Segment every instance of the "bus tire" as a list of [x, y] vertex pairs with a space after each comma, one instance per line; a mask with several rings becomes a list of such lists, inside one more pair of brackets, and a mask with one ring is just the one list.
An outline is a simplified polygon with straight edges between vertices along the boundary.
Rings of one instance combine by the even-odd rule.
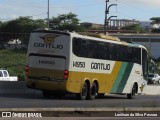
[[88, 92], [88, 86], [86, 82], [84, 82], [84, 83], [79, 94], [78, 93], [78, 98], [81, 100], [85, 100], [87, 98]]
[[132, 92], [129, 94], [127, 94], [127, 98], [130, 99], [134, 99], [135, 98], [136, 90], [137, 92], [136, 88], [137, 90], [135, 83], [132, 88]]
[[89, 97], [90, 100], [96, 99], [95, 98], [97, 94], [97, 86], [95, 82], [94, 81], [91, 87], [90, 86]]

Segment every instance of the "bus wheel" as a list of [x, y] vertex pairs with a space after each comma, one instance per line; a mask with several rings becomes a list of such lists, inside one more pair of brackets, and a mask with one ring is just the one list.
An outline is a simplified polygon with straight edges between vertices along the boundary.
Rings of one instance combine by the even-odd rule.
[[95, 82], [94, 81], [90, 89], [89, 94], [89, 99], [91, 100], [95, 99], [95, 98], [97, 94], [97, 86]]
[[134, 83], [132, 90], [133, 91], [129, 94], [127, 94], [127, 98], [130, 99], [134, 99], [135, 98], [136, 90], [137, 89], [135, 84]]
[[49, 91], [47, 91], [43, 90], [42, 93], [45, 98], [49, 98], [51, 95]]
[[79, 99], [84, 100], [87, 98], [88, 90], [88, 86], [86, 82], [85, 81], [82, 87], [81, 91], [78, 95]]

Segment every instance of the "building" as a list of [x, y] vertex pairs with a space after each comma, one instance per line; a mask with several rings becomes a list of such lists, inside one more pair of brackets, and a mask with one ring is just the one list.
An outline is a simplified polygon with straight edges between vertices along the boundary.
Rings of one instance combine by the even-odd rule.
[[84, 22], [80, 24], [80, 25], [89, 30], [100, 29], [104, 29], [104, 25], [102, 24], [92, 23], [88, 22]]
[[[135, 24], [139, 24], [139, 21], [135, 20], [136, 19], [131, 20], [125, 19], [110, 19], [108, 22], [108, 29], [114, 30], [112, 29], [116, 30], [121, 29], [126, 26]], [[85, 22], [81, 23], [81, 25], [82, 26], [87, 29], [90, 30], [103, 30], [104, 29], [104, 25], [102, 24], [92, 23], [88, 22]]]
[[[160, 28], [160, 25], [156, 24], [152, 24], [152, 22], [150, 21], [140, 21], [133, 19], [134, 20], [124, 19], [110, 19], [108, 22], [108, 30], [121, 30], [123, 27], [135, 24], [139, 24], [140, 26], [141, 27], [145, 29], [146, 30], [151, 30], [153, 28]], [[82, 25], [80, 26], [82, 26], [87, 29], [90, 30], [104, 30], [104, 25], [102, 24], [92, 23], [88, 22], [84, 22], [80, 24]]]
[[139, 24], [139, 21], [135, 20], [136, 19], [131, 20], [127, 19], [110, 19], [109, 21], [108, 28], [111, 29], [122, 29], [123, 27], [135, 24]]

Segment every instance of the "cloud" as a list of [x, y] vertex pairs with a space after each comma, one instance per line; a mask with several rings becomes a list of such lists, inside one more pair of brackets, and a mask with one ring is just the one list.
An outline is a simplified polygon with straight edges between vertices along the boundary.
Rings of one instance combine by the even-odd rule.
[[[120, 2], [129, 4], [133, 5], [132, 4], [139, 6], [141, 6], [145, 7], [143, 6], [148, 7], [152, 7], [150, 8], [157, 7], [155, 8], [160, 7], [160, 0], [109, 0], [110, 3], [114, 3], [112, 2], [116, 3], [114, 2], [120, 3]], [[104, 2], [107, 0], [96, 0], [99, 1], [104, 1]]]
[[[38, 5], [34, 2], [30, 0], [24, 1], [11, 0], [7, 0], [3, 2], [1, 2], [0, 7], [0, 12], [1, 16], [0, 20], [10, 20], [16, 18], [18, 18], [20, 16], [32, 16], [36, 18], [40, 18], [43, 17], [43, 18], [47, 17], [47, 9], [46, 10], [45, 5], [42, 5], [45, 3], [39, 3]], [[46, 13], [46, 14], [42, 14], [42, 13]], [[35, 5], [35, 9], [34, 7]], [[38, 15], [39, 13], [39, 17]]]
[[[127, 1], [129, 4], [129, 2], [140, 6], [155, 7], [160, 7], [160, 1], [158, 0], [124, 0], [122, 1]], [[118, 0], [120, 1], [122, 0]]]
[[130, 4], [134, 4], [134, 5], [146, 7], [152, 8], [155, 7], [153, 8], [157, 7], [155, 8], [160, 7], [160, 0], [113, 0], [111, 1], [124, 2]]
[[[4, 2], [0, 2], [0, 12], [1, 16], [0, 20], [8, 20], [12, 19], [17, 18], [20, 16], [31, 16], [35, 19], [39, 18], [43, 18], [42, 19], [47, 17], [47, 6], [48, 8], [47, 0], [36, 0], [38, 1], [28, 0], [24, 1], [18, 0], [5, 0]], [[65, 14], [70, 12], [75, 11], [76, 7], [73, 7], [77, 4], [71, 3], [60, 3], [62, 2], [55, 3], [50, 0], [50, 17], [55, 16], [57, 16], [59, 14]]]

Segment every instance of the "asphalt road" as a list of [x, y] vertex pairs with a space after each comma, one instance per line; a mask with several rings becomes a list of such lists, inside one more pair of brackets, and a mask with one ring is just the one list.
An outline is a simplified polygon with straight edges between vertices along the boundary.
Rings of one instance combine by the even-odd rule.
[[44, 98], [41, 94], [28, 94], [22, 95], [0, 95], [0, 108], [100, 108], [113, 107], [111, 108], [118, 107], [160, 107], [160, 96], [139, 95], [137, 95], [135, 99], [127, 99], [125, 95], [108, 95], [103, 98], [100, 99], [98, 98], [94, 100], [87, 100], [81, 101], [83, 100], [78, 100], [75, 95], [68, 95], [61, 99], [49, 98], [49, 99]]
[[[83, 108], [81, 109], [98, 108], [102, 109], [105, 108], [116, 108], [114, 109], [121, 108], [159, 108], [160, 106], [160, 96], [139, 95], [137, 95], [135, 99], [127, 99], [127, 97], [122, 95], [106, 95], [103, 99], [87, 100], [81, 101], [83, 100], [78, 100], [76, 96], [74, 95], [67, 95], [63, 98], [61, 99], [51, 98], [47, 99], [42, 96], [42, 94], [21, 94], [17, 95], [0, 95], [0, 109], [4, 112], [6, 112], [2, 110], [6, 109], [5, 110], [9, 108], [9, 112], [11, 108], [15, 108], [21, 110], [18, 112], [22, 113], [21, 111], [24, 107], [24, 109], [29, 108], [29, 112], [37, 112], [32, 109], [37, 108], [43, 109], [56, 108]], [[61, 117], [67, 117], [67, 119], [65, 118], [64, 119], [73, 120], [82, 120], [86, 119], [90, 120], [92, 118], [92, 120], [106, 120], [105, 116], [109, 116], [108, 120], [111, 119], [115, 119], [119, 120], [120, 119], [125, 120], [129, 119], [126, 117], [116, 117], [115, 114], [119, 114], [119, 112], [101, 112], [97, 111], [93, 112], [82, 112], [78, 111], [70, 112], [57, 112], [49, 111], [45, 112], [39, 111], [41, 114], [42, 112], [43, 120], [45, 116], [52, 116], [56, 117], [52, 120], [64, 120]], [[151, 119], [155, 118], [160, 117], [160, 111], [147, 112], [150, 114], [156, 114], [159, 116], [155, 117], [151, 117]], [[135, 114], [138, 112], [130, 111], [122, 111], [122, 113], [127, 114], [131, 114], [131, 113]], [[140, 113], [144, 114], [148, 111], [139, 111], [138, 114]], [[145, 116], [139, 118], [144, 119], [150, 119], [150, 117], [143, 117]], [[130, 116], [129, 118], [136, 119], [140, 116], [136, 117], [132, 117]], [[12, 113], [17, 111], [13, 109], [11, 109]], [[47, 117], [46, 120], [47, 120], [51, 119]], [[73, 118], [72, 119], [69, 117], [73, 116]], [[97, 117], [98, 118], [94, 118], [93, 116]]]

